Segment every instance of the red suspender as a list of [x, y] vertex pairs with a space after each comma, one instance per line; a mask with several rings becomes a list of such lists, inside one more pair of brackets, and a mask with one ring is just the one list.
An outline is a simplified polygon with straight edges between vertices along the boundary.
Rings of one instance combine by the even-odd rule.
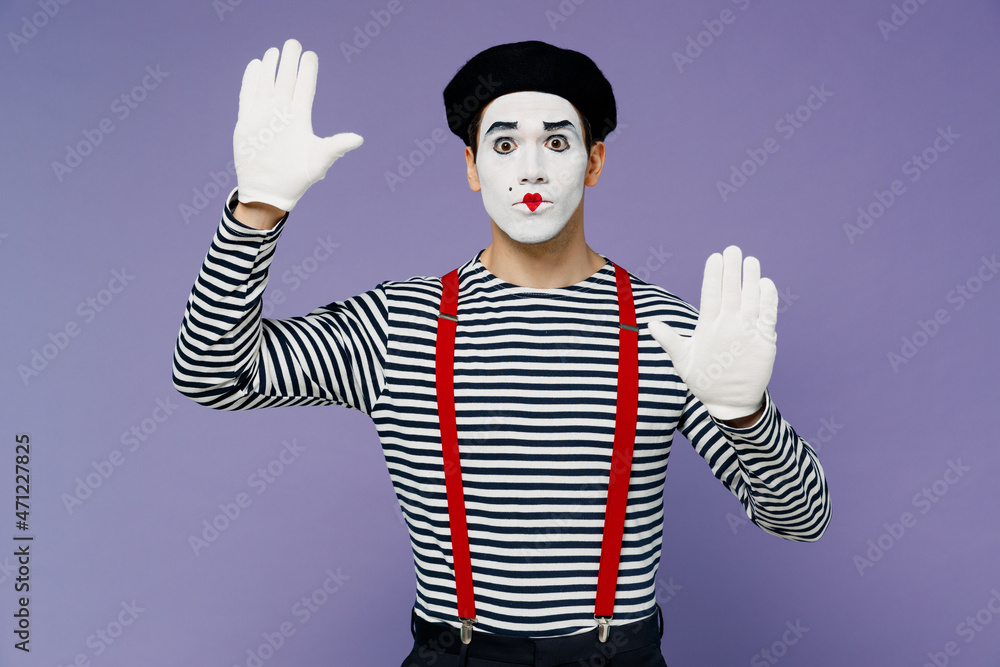
[[[594, 615], [599, 624], [599, 640], [607, 641], [613, 611], [636, 428], [638, 400], [638, 330], [629, 274], [613, 262], [617, 288], [619, 319], [619, 352], [615, 432]], [[454, 395], [454, 345], [457, 322], [458, 272], [456, 268], [442, 278], [442, 295], [437, 328], [436, 351], [436, 378], [437, 398], [456, 585], [458, 615], [463, 624], [461, 636], [463, 644], [471, 641], [472, 625], [476, 622], [469, 543], [458, 445]]]
[[607, 641], [613, 611], [634, 444], [636, 432], [638, 393], [638, 331], [629, 275], [620, 267], [614, 264], [618, 296], [619, 328], [619, 349], [615, 432], [600, 563], [599, 568], [595, 615], [599, 623], [599, 637], [602, 642]]
[[458, 614], [463, 623], [462, 640], [467, 644], [471, 639], [471, 626], [475, 621], [475, 610], [469, 544], [457, 436], [454, 391], [454, 342], [457, 323], [458, 272], [456, 268], [442, 278], [442, 297], [438, 320], [436, 347], [436, 381], [437, 397], [452, 547], [456, 584]]

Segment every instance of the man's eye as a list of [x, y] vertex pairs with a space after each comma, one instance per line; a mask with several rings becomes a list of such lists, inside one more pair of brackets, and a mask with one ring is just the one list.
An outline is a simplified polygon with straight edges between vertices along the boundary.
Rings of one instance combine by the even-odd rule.
[[549, 148], [557, 152], [561, 152], [568, 149], [569, 145], [565, 137], [561, 136], [553, 136], [545, 143]]
[[497, 140], [494, 144], [494, 150], [499, 153], [504, 154], [511, 152], [516, 146], [516, 145], [511, 139], [502, 138]]

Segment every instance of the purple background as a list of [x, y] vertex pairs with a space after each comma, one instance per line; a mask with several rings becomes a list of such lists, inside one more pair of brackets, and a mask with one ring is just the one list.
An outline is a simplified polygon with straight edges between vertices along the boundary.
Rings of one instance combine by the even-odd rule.
[[[279, 243], [269, 286], [286, 296], [270, 317], [291, 317], [369, 289], [382, 280], [444, 274], [490, 243], [481, 197], [466, 188], [461, 142], [451, 134], [392, 190], [385, 177], [446, 126], [440, 91], [464, 60], [493, 44], [537, 38], [590, 54], [614, 85], [620, 116], [600, 185], [587, 192], [587, 243], [628, 269], [697, 305], [704, 260], [731, 243], [756, 256], [783, 293], [778, 356], [769, 391], [784, 416], [818, 451], [832, 490], [833, 522], [819, 543], [794, 543], [735, 522], [743, 508], [678, 434], [667, 478], [659, 595], [666, 622], [662, 650], [670, 666], [770, 664], [759, 651], [773, 649], [783, 665], [924, 665], [1000, 665], [1000, 616], [986, 606], [1000, 586], [997, 474], [1000, 281], [986, 263], [1000, 251], [1000, 126], [997, 121], [1000, 6], [996, 1], [897, 3], [899, 28], [883, 37], [878, 21], [890, 21], [895, 6], [887, 1], [804, 3], [754, 0], [668, 3], [557, 2], [403, 2], [389, 15], [389, 3], [243, 2], [220, 14], [211, 1], [68, 3], [47, 19], [39, 3], [17, 0], [0, 5], [4, 217], [0, 223], [3, 329], [0, 489], [0, 664], [67, 666], [81, 653], [95, 665], [239, 665], [287, 620], [296, 630], [264, 665], [399, 665], [411, 645], [408, 623], [415, 585], [410, 547], [374, 427], [359, 411], [297, 407], [237, 413], [210, 411], [180, 396], [171, 385], [171, 357], [184, 306], [221, 214], [225, 192], [211, 182], [230, 162], [239, 86], [245, 63], [294, 36], [321, 58], [313, 125], [319, 135], [356, 130], [366, 144], [337, 163], [297, 206]], [[13, 650], [14, 435], [31, 434], [31, 654]], [[243, 491], [253, 502], [197, 556], [188, 541]], [[771, 136], [779, 148], [725, 201], [716, 185]], [[247, 479], [293, 439], [306, 449], [259, 496]], [[864, 233], [850, 238], [845, 228], [897, 178], [906, 190]], [[67, 509], [63, 499], [117, 449], [123, 461], [82, 504]], [[774, 124], [806, 102], [814, 85], [833, 93], [790, 138]], [[304, 624], [292, 605], [322, 586], [328, 569], [341, 575], [341, 586]], [[297, 287], [282, 276], [311, 255], [320, 236], [341, 245]], [[734, 19], [681, 69], [673, 58], [727, 8]], [[915, 182], [903, 165], [932, 146], [939, 129], [959, 136]], [[123, 119], [112, 102], [143, 82], [147, 66], [168, 73]], [[88, 132], [102, 141], [68, 174], [53, 169]], [[122, 604], [134, 602], [143, 611], [109, 646], [96, 638], [98, 629], [113, 633]], [[51, 336], [65, 344], [37, 375], [19, 375]], [[150, 434], [132, 451], [120, 438], [144, 420]], [[341, 49], [367, 26], [373, 37], [348, 58]], [[905, 338], [920, 344], [912, 358], [894, 368], [888, 354], [902, 355]], [[120, 293], [105, 292], [115, 270], [134, 276]], [[870, 542], [889, 547], [859, 573]], [[162, 423], [152, 422], [158, 399], [176, 406]], [[808, 631], [789, 646], [782, 635], [796, 621]], [[977, 292], [959, 308], [953, 289], [966, 283]], [[913, 520], [898, 539], [889, 529], [908, 511]], [[113, 296], [92, 318], [81, 302]], [[935, 503], [914, 498], [937, 482]], [[969, 470], [946, 478], [950, 462]], [[93, 134], [106, 117], [114, 130]], [[79, 335], [59, 338], [72, 322]]]

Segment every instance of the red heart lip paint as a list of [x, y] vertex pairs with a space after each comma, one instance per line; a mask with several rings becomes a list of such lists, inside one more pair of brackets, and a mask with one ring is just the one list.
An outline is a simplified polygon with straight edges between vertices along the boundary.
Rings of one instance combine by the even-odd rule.
[[537, 208], [543, 200], [541, 195], [537, 193], [529, 193], [524, 195], [524, 197], [521, 203], [524, 203], [532, 212], [537, 209]]

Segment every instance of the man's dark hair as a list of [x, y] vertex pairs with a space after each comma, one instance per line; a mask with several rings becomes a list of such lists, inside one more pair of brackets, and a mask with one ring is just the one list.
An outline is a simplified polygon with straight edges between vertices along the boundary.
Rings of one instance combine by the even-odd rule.
[[[482, 116], [486, 108], [482, 108], [474, 115], [469, 124], [468, 130], [469, 144], [473, 153], [473, 162], [475, 162], [477, 157], [478, 143], [478, 132]], [[586, 151], [589, 155], [593, 142], [591, 127], [587, 118], [578, 112], [583, 123], [583, 138]]]

